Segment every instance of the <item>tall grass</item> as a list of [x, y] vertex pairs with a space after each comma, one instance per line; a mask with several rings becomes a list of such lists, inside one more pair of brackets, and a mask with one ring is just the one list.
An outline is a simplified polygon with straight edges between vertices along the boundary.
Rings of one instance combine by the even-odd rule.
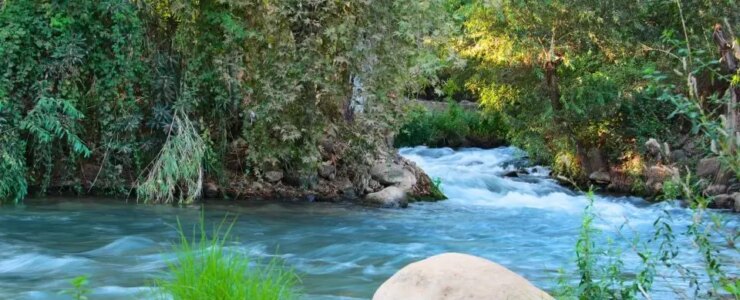
[[181, 241], [174, 247], [177, 254], [177, 260], [169, 265], [167, 277], [155, 282], [161, 293], [161, 299], [188, 300], [216, 299], [223, 300], [255, 300], [296, 299], [298, 295], [296, 287], [299, 279], [294, 272], [285, 268], [283, 264], [276, 259], [272, 259], [265, 265], [260, 265], [260, 261], [254, 261], [244, 254], [230, 251], [226, 247], [233, 222], [224, 230], [224, 221], [219, 225], [211, 237], [207, 234], [203, 219], [198, 228], [193, 230], [191, 239], [186, 236], [178, 220], [178, 227]]

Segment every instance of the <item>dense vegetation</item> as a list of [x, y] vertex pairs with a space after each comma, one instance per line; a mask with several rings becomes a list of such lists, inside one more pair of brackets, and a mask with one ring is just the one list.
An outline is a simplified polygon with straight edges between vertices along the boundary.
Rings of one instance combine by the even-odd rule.
[[444, 110], [433, 110], [420, 106], [412, 106], [405, 115], [404, 124], [400, 129], [394, 141], [397, 147], [404, 147], [422, 145], [433, 147], [480, 147], [489, 148], [502, 145], [506, 132], [504, 123], [495, 115], [489, 115], [473, 110], [469, 110], [454, 102], [450, 102]]
[[[668, 211], [655, 218], [653, 235], [641, 238], [630, 231], [629, 220], [619, 229], [617, 238], [628, 239], [631, 249], [616, 249], [597, 238], [598, 232], [591, 223], [598, 214], [591, 206], [586, 209], [581, 234], [575, 248], [578, 282], [565, 282], [558, 296], [565, 299], [651, 299], [653, 282], [664, 272], [680, 273], [690, 289], [673, 291], [677, 297], [694, 298], [700, 297], [738, 299], [740, 295], [740, 281], [724, 267], [737, 263], [725, 256], [737, 253], [737, 229], [731, 218], [707, 210], [719, 196], [709, 193], [705, 187], [721, 181], [737, 182], [740, 166], [737, 100], [740, 95], [740, 81], [738, 36], [740, 20], [736, 1], [673, 0], [665, 1], [597, 1], [581, 0], [545, 1], [504, 0], [500, 1], [461, 1], [450, 7], [461, 32], [449, 43], [462, 62], [450, 64], [441, 74], [445, 78], [437, 89], [444, 97], [477, 99], [485, 112], [503, 120], [507, 140], [527, 150], [533, 159], [553, 166], [553, 171], [582, 183], [600, 167], [613, 167], [637, 179], [632, 185], [631, 192], [645, 192], [639, 177], [651, 171], [680, 167], [654, 185], [665, 194], [661, 199], [683, 198], [692, 210], [692, 224], [684, 229], [674, 228]], [[696, 161], [709, 155], [720, 160], [719, 176], [693, 176]], [[695, 251], [703, 260], [703, 272], [692, 271], [675, 261], [679, 257]], [[625, 254], [639, 257], [641, 265], [627, 270], [622, 259]], [[683, 161], [670, 154], [676, 145], [693, 156]], [[681, 247], [675, 242], [678, 235], [689, 236], [694, 247]], [[648, 149], [651, 137], [665, 142], [656, 149]]]
[[118, 1], [0, 1], [0, 125], [0, 199], [19, 202], [31, 187], [43, 194], [50, 187], [72, 187], [78, 192], [101, 191], [113, 194], [128, 194], [132, 185], [146, 201], [192, 201], [204, 177], [224, 181], [228, 172], [259, 179], [269, 169], [315, 170], [319, 164], [321, 139], [331, 138], [347, 145], [334, 159], [342, 169], [365, 163], [384, 143], [386, 136], [394, 132], [398, 100], [430, 78], [439, 59], [433, 53], [435, 41], [446, 32], [440, 1], [258, 1]]
[[[737, 99], [740, 95], [739, 47], [740, 17], [736, 1], [677, 0], [631, 1], [554, 0], [550, 1], [505, 0], [483, 1], [450, 1], [448, 6], [458, 30], [449, 42], [453, 57], [439, 73], [441, 79], [433, 89], [437, 97], [477, 101], [487, 117], [498, 120], [506, 140], [526, 150], [535, 161], [551, 165], [555, 174], [574, 179], [575, 184], [587, 185], [593, 172], [622, 173], [629, 178], [626, 191], [644, 194], [665, 193], [660, 199], [684, 199], [693, 212], [693, 223], [685, 229], [673, 228], [670, 212], [656, 217], [652, 236], [634, 236], [627, 219], [616, 238], [628, 239], [631, 249], [617, 249], [603, 241], [591, 223], [598, 214], [591, 206], [587, 208], [580, 237], [575, 248], [578, 281], [565, 281], [556, 295], [564, 299], [651, 299], [653, 283], [664, 271], [680, 274], [690, 288], [673, 291], [677, 297], [694, 298], [700, 297], [738, 299], [740, 295], [740, 281], [725, 268], [737, 263], [725, 256], [736, 254], [737, 230], [732, 218], [708, 211], [718, 198], [707, 186], [737, 182], [740, 166]], [[719, 175], [704, 178], [693, 175], [697, 161], [707, 156], [720, 160]], [[703, 260], [703, 272], [692, 271], [675, 260], [695, 251]], [[444, 128], [456, 123], [418, 127], [417, 115], [404, 127], [423, 136], [432, 136], [424, 128]], [[641, 264], [627, 270], [623, 260], [625, 254], [639, 257]], [[694, 247], [683, 247], [676, 244], [677, 235], [689, 236]], [[656, 177], [660, 182], [649, 182], [655, 170], [669, 174]], [[430, 113], [427, 124], [445, 120]], [[670, 155], [677, 148], [689, 157]]]
[[[30, 188], [43, 194], [49, 187], [127, 195], [136, 187], [140, 198], [158, 202], [191, 201], [198, 196], [204, 179], [221, 182], [237, 176], [257, 180], [273, 169], [312, 173], [322, 164], [322, 143], [328, 140], [342, 143], [332, 161], [358, 183], [363, 181], [356, 168], [367, 165], [405, 121], [397, 144], [464, 145], [465, 135], [473, 139], [495, 135], [527, 150], [535, 160], [551, 164], [558, 173], [581, 181], [597, 168], [589, 160], [633, 170], [650, 137], [669, 142], [697, 132], [689, 117], [676, 117], [677, 108], [686, 110], [687, 102], [670, 95], [696, 96], [696, 100], [714, 121], [725, 111], [720, 98], [732, 75], [720, 68], [720, 53], [712, 36], [714, 24], [726, 24], [728, 34], [739, 31], [740, 21], [734, 1], [613, 1], [605, 3], [586, 0], [538, 1], [513, 0], [497, 1], [442, 0], [416, 1], [266, 1], [103, 1], [4, 1], [0, 13], [0, 139], [1, 199], [19, 202]], [[478, 100], [485, 114], [465, 116], [452, 110], [445, 117], [403, 107], [403, 99], [418, 96], [420, 92], [437, 98]], [[695, 88], [685, 84], [690, 74]]]
[[[487, 113], [503, 120], [507, 140], [527, 150], [535, 160], [553, 165], [555, 172], [580, 181], [600, 168], [588, 165], [590, 161], [605, 161], [607, 165], [636, 168], [629, 163], [644, 156], [646, 141], [654, 137], [673, 146], [679, 138], [698, 133], [698, 111], [686, 111], [697, 107], [706, 112], [707, 121], [715, 121], [719, 127], [720, 114], [730, 119], [733, 109], [724, 105], [732, 95], [724, 92], [732, 79], [732, 72], [721, 67], [721, 53], [713, 36], [716, 23], [729, 34], [740, 31], [740, 14], [735, 1], [601, 1], [579, 0], [545, 1], [505, 0], [501, 1], [456, 1], [448, 7], [460, 32], [448, 42], [456, 58], [440, 74], [443, 79], [435, 89], [442, 97], [475, 98]], [[709, 153], [708, 141], [697, 142], [704, 147], [702, 153]]]

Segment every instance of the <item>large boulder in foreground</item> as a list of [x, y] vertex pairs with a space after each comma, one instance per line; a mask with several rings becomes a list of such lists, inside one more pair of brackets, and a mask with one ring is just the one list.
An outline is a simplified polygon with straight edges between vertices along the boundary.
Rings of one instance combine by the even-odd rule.
[[399, 271], [381, 285], [374, 295], [373, 300], [417, 300], [497, 299], [518, 300], [553, 299], [550, 295], [539, 289], [522, 277], [504, 267], [485, 259], [469, 255], [456, 253], [446, 253], [428, 258], [408, 265]]

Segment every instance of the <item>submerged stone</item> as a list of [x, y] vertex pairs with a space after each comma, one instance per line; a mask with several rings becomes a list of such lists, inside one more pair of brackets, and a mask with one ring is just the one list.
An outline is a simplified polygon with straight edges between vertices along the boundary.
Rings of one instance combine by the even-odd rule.
[[408, 206], [407, 193], [399, 187], [391, 186], [383, 189], [383, 190], [373, 193], [367, 194], [362, 202], [367, 205], [385, 208], [404, 208]]

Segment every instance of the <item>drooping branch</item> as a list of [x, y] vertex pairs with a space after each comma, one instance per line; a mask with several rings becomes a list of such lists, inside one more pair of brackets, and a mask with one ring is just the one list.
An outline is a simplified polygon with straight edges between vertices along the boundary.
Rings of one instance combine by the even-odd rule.
[[148, 203], [167, 203], [190, 204], [201, 196], [203, 177], [203, 162], [205, 155], [205, 143], [198, 133], [196, 128], [187, 115], [179, 110], [174, 113], [167, 139], [160, 152], [148, 170], [148, 174], [144, 181], [139, 183], [137, 187], [137, 193], [139, 200]]

